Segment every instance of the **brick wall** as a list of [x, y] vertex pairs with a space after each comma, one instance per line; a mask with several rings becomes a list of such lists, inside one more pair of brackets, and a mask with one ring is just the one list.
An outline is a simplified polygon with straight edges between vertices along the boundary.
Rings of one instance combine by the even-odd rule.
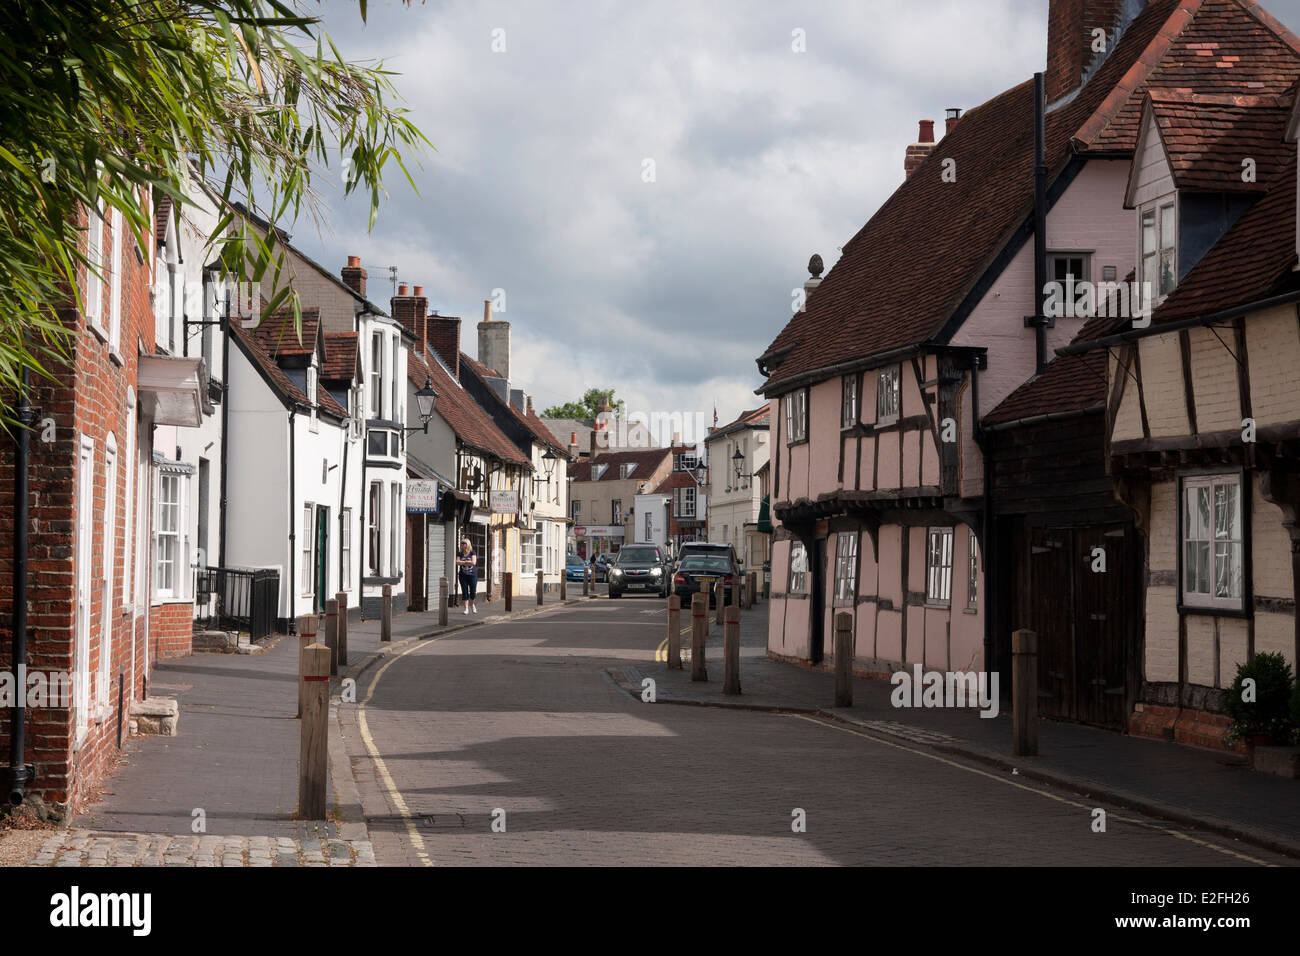
[[149, 632], [150, 658], [155, 661], [188, 656], [192, 653], [193, 621], [194, 605], [187, 601], [155, 605], [150, 608], [150, 628]]

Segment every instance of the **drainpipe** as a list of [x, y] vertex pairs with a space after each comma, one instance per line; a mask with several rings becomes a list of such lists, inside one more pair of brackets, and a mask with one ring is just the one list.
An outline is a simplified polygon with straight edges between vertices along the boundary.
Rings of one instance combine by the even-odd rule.
[[1045, 141], [1044, 92], [1043, 74], [1039, 72], [1034, 75], [1034, 272], [1035, 287], [1033, 292], [1034, 312], [1032, 320], [1035, 328], [1036, 362], [1037, 373], [1042, 373], [1048, 362], [1047, 357], [1046, 334], [1047, 321], [1043, 309], [1043, 290], [1047, 281], [1046, 252], [1046, 189], [1047, 171], [1045, 155]]
[[227, 543], [228, 465], [228, 435], [230, 390], [229, 377], [229, 339], [230, 305], [229, 290], [226, 290], [225, 312], [220, 327], [222, 335], [222, 397], [220, 474], [221, 490], [219, 518], [219, 531], [220, 537], [219, 548], [218, 567], [226, 568]]
[[340, 480], [339, 533], [338, 538], [339, 572], [339, 591], [343, 592], [344, 556], [343, 544], [344, 540], [346, 491], [347, 481], [348, 457], [350, 442], [347, 425], [343, 430], [343, 443], [342, 472]]
[[993, 502], [994, 490], [994, 473], [985, 430], [981, 419], [979, 401], [979, 376], [980, 356], [972, 356], [971, 373], [974, 430], [972, 435], [981, 451], [983, 467], [983, 491], [982, 522], [984, 534], [983, 551], [985, 591], [984, 626], [984, 671], [991, 672], [994, 668], [995, 631], [996, 625], [994, 610], [996, 606], [993, 582], [997, 579], [994, 572], [996, 557]]
[[[30, 381], [28, 369], [23, 369], [18, 406], [19, 429], [16, 439], [14, 493], [15, 501], [13, 576], [13, 645], [11, 665], [16, 675], [25, 673], [27, 653], [27, 572], [29, 511], [28, 488], [29, 440], [34, 414], [28, 395]], [[15, 691], [10, 727], [10, 749], [8, 795], [9, 802], [18, 806], [23, 800], [26, 783], [32, 775], [25, 762], [25, 681], [19, 681]]]
[[289, 465], [289, 513], [288, 517], [290, 550], [287, 563], [289, 583], [288, 602], [288, 618], [286, 625], [288, 633], [294, 633], [296, 618], [295, 611], [296, 592], [295, 569], [297, 556], [296, 545], [296, 486], [295, 469], [296, 447], [295, 418], [297, 408], [295, 404], [290, 410], [288, 419], [290, 460]]

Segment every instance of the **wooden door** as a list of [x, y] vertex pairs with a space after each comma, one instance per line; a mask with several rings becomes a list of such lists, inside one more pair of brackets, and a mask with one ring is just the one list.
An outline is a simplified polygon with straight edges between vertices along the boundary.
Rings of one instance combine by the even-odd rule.
[[1132, 663], [1133, 603], [1131, 566], [1133, 541], [1131, 527], [1121, 526], [1078, 529], [1075, 533], [1077, 612], [1077, 639], [1074, 697], [1075, 703], [1074, 719], [1089, 724], [1122, 728], [1126, 722], [1128, 711], [1128, 679]]
[[1039, 711], [1042, 716], [1068, 718], [1073, 717], [1074, 663], [1074, 581], [1072, 532], [1068, 529], [1051, 529], [1034, 527], [1030, 532], [1029, 558], [1031, 585], [1029, 600], [1030, 621], [1027, 625], [1038, 634]]
[[820, 664], [824, 657], [824, 643], [827, 576], [827, 539], [819, 536], [814, 543], [811, 580], [810, 586], [812, 619], [810, 633], [810, 660], [813, 665]]

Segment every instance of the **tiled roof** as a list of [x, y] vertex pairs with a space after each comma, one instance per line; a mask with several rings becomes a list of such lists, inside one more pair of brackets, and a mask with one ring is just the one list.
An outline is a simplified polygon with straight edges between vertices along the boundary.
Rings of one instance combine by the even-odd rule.
[[765, 404], [754, 409], [743, 411], [735, 420], [713, 430], [705, 439], [706, 444], [743, 429], [758, 426], [768, 426], [770, 422], [770, 405]]
[[434, 410], [452, 429], [462, 442], [488, 455], [515, 465], [531, 466], [530, 459], [500, 431], [489, 415], [478, 405], [450, 375], [432, 353], [422, 357], [413, 350], [408, 350], [407, 373], [409, 381], [419, 387], [424, 385], [427, 374], [438, 396]]
[[1296, 146], [1289, 146], [1287, 162], [1273, 179], [1269, 192], [1241, 217], [1189, 272], [1152, 315], [1152, 324], [1157, 325], [1188, 318], [1205, 317], [1289, 290], [1298, 280], [1291, 268], [1296, 261]]
[[[305, 405], [309, 404], [306, 396], [289, 378], [259, 341], [256, 330], [247, 330], [238, 322], [230, 322], [230, 328], [234, 337], [250, 360], [260, 370], [270, 386], [285, 402]], [[340, 419], [348, 418], [348, 412], [323, 388], [318, 388], [318, 406], [320, 410]]]
[[[529, 431], [537, 442], [550, 448], [556, 453], [568, 459], [568, 450], [567, 443], [563, 442], [549, 430], [535, 412], [526, 413], [519, 410], [507, 401], [502, 400], [495, 392], [489, 388], [499, 405], [503, 407]], [[480, 379], [491, 377], [501, 378], [500, 373], [461, 352], [460, 355], [462, 366], [467, 368]]]
[[308, 355], [315, 351], [320, 333], [319, 309], [314, 308], [301, 308], [301, 329], [296, 328], [290, 310], [280, 310], [271, 314], [263, 313], [259, 325], [250, 331], [253, 337], [265, 352], [273, 358]]
[[[1189, 91], [1150, 90], [1151, 109], [1178, 189], [1205, 192], [1263, 192], [1267, 182], [1296, 150], [1284, 142], [1283, 134], [1290, 110], [1285, 97], [1230, 94], [1193, 94]], [[1253, 159], [1254, 175], [1244, 176], [1243, 157]]]
[[357, 365], [358, 332], [324, 332], [325, 360], [322, 370], [322, 379], [326, 381], [350, 381], [355, 377]]
[[[925, 160], [844, 247], [841, 258], [763, 354], [770, 373], [764, 389], [772, 395], [797, 376], [812, 376], [837, 364], [931, 341], [944, 341], [954, 330], [950, 323], [980, 279], [1033, 211], [1033, 83], [1025, 82], [968, 111]], [[1295, 38], [1246, 0], [1155, 0], [1125, 30], [1109, 56], [1074, 97], [1048, 111], [1045, 140], [1051, 181], [1065, 169], [1071, 151], [1132, 152], [1148, 88], [1190, 88], [1200, 92], [1245, 92], [1258, 95], [1283, 95], [1300, 71]], [[955, 161], [955, 181], [944, 182], [941, 176], [946, 159]]]
[[[608, 466], [601, 477], [595, 480], [606, 481], [648, 479], [671, 455], [670, 450], [665, 448], [627, 450], [604, 452], [594, 459], [585, 459], [569, 467], [569, 475], [576, 481], [592, 481], [593, 469], [598, 466]], [[635, 463], [638, 467], [626, 480], [620, 477], [621, 470], [620, 466], [626, 463]]]
[[694, 477], [686, 472], [676, 471], [671, 473], [653, 490], [653, 494], [667, 494], [678, 488], [698, 487]]

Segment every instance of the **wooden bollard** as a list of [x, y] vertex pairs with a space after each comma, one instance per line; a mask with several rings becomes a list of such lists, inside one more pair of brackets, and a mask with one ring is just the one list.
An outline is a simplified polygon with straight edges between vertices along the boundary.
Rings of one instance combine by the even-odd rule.
[[741, 690], [739, 670], [740, 654], [740, 608], [734, 605], [726, 608], [724, 627], [724, 695], [741, 695]]
[[733, 584], [730, 605], [737, 608], [739, 610], [742, 605], [743, 578], [738, 575], [733, 576]]
[[1014, 753], [1017, 757], [1038, 755], [1037, 642], [1037, 633], [1029, 629], [1017, 629], [1012, 636], [1013, 674], [1013, 735]]
[[835, 707], [851, 707], [853, 702], [852, 667], [854, 651], [853, 647], [852, 616], [844, 611], [835, 616], [834, 631]]
[[707, 681], [707, 675], [705, 655], [705, 646], [708, 630], [708, 598], [705, 593], [697, 592], [692, 596], [691, 611], [691, 681]]
[[[300, 642], [299, 663], [299, 672], [300, 678], [306, 673], [306, 651], [308, 647], [316, 642], [319, 619], [317, 615], [313, 613], [298, 616], [296, 620], [297, 629]], [[300, 680], [299, 685], [300, 692], [296, 717], [301, 718], [303, 714], [304, 695], [305, 683]]]
[[560, 574], [560, 592], [559, 597], [562, 602], [567, 600], [567, 568]]
[[591, 569], [589, 564], [587, 564], [584, 569], [583, 588], [583, 596], [586, 597], [590, 596]]
[[447, 627], [448, 621], [448, 579], [443, 575], [439, 580], [439, 599], [438, 622], [439, 626]]
[[330, 648], [314, 642], [303, 649], [303, 672], [300, 684], [302, 688], [303, 706], [300, 734], [299, 773], [299, 819], [320, 820], [326, 817], [326, 783], [328, 768], [327, 737], [327, 722], [329, 706], [329, 676]]
[[747, 581], [745, 595], [746, 593], [746, 608], [752, 608], [756, 600], [757, 580], [757, 574], [754, 572], [749, 572], [746, 577]]
[[381, 633], [380, 638], [382, 642], [391, 642], [392, 638], [392, 587], [389, 583], [382, 586], [381, 609]]
[[726, 603], [726, 591], [722, 579], [718, 579], [714, 586], [715, 596], [715, 623], [720, 625], [724, 623], [724, 614]]
[[502, 588], [504, 597], [504, 608], [507, 613], [512, 612], [513, 588], [513, 572], [505, 571], [502, 576], [503, 580]]
[[538, 606], [542, 606], [544, 601], [544, 588], [543, 571], [536, 571], [536, 597]]
[[671, 593], [668, 599], [667, 628], [667, 665], [670, 670], [682, 670], [682, 664], [680, 650], [680, 631], [681, 603], [679, 595]]
[[337, 599], [327, 599], [325, 617], [325, 646], [330, 650], [330, 667], [329, 672], [331, 676], [336, 676], [338, 672], [338, 604]]
[[345, 592], [339, 592], [336, 597], [338, 608], [338, 639], [337, 658], [339, 666], [346, 666], [348, 662], [347, 644], [348, 630], [348, 609], [347, 596]]

